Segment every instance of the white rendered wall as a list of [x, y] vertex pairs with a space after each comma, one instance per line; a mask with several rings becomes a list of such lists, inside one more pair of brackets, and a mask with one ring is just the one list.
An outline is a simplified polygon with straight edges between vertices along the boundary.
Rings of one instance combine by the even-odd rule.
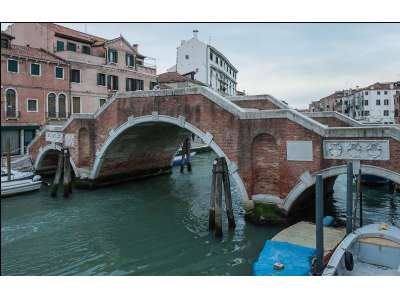
[[[194, 79], [195, 79], [204, 83], [204, 84], [208, 84], [207, 79], [207, 45], [196, 38], [192, 38], [185, 42], [177, 48], [177, 71], [179, 74], [183, 74], [198, 70]], [[186, 55], [189, 55], [187, 60]]]
[[[380, 95], [377, 94], [378, 90], [368, 90], [368, 95], [365, 94], [366, 91], [364, 91], [364, 100], [368, 100], [368, 105], [364, 105], [364, 113], [367, 109], [370, 115], [365, 117], [364, 122], [371, 123], [394, 123], [394, 96], [397, 90], [387, 90], [387, 95], [384, 94], [384, 90], [380, 90]], [[384, 116], [384, 110], [389, 110], [389, 116]], [[389, 100], [389, 104], [385, 106], [384, 102], [385, 98]], [[380, 105], [376, 105], [376, 100], [380, 99]]]

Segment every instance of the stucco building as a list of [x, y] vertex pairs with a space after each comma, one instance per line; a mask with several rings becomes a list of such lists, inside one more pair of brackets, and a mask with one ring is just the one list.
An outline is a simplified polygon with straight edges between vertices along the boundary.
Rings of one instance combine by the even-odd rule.
[[13, 154], [23, 154], [26, 146], [31, 142], [40, 126], [47, 123], [56, 123], [65, 120], [71, 111], [66, 102], [70, 95], [69, 66], [66, 61], [45, 50], [26, 46], [14, 45], [13, 36], [2, 32], [1, 37], [1, 149], [3, 154], [6, 150], [7, 141], [10, 141], [10, 147]]
[[118, 92], [152, 89], [156, 81], [156, 65], [139, 52], [137, 44], [131, 45], [122, 35], [111, 40], [77, 31], [54, 23], [16, 23], [9, 26], [5, 32], [15, 36], [15, 44], [39, 48], [55, 54], [70, 63], [70, 83], [71, 93], [68, 103], [72, 113], [86, 113], [96, 111], [109, 97]]
[[394, 114], [395, 118], [395, 123], [400, 124], [400, 91], [397, 91], [394, 98], [394, 104], [395, 110]]
[[192, 74], [192, 78], [199, 81], [217, 91], [223, 95], [232, 96], [236, 95], [237, 83], [236, 79], [238, 71], [225, 55], [224, 55], [214, 47], [199, 40], [198, 37], [198, 31], [194, 29], [192, 38], [188, 40], [182, 40], [180, 46], [177, 47], [177, 52], [176, 65], [167, 70], [171, 72], [177, 72], [183, 75]]

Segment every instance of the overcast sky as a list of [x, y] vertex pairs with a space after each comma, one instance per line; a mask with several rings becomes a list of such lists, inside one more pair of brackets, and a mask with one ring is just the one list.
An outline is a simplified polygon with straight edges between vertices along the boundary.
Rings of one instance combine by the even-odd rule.
[[400, 24], [296, 24], [200, 23], [146, 23], [125, 23], [121, 24], [115, 23], [102, 24], [88, 23], [64, 23], [63, 25], [82, 31], [107, 38], [113, 38], [121, 34], [131, 43], [138, 43], [140, 52], [145, 55], [156, 58], [158, 73], [162, 73], [175, 63], [177, 47], [181, 40], [191, 38], [193, 29], [199, 29], [199, 38], [205, 42], [209, 42], [226, 56], [238, 70], [238, 89], [244, 90], [249, 94], [259, 94], [266, 93], [287, 101], [294, 107], [307, 107], [312, 100], [316, 100], [337, 90], [357, 86], [364, 86], [379, 81], [389, 81], [400, 80]]

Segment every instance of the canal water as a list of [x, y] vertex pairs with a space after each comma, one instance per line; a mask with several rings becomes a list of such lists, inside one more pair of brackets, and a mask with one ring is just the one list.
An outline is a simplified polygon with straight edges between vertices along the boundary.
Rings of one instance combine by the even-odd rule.
[[[250, 275], [252, 265], [266, 240], [283, 228], [278, 226], [274, 227], [256, 226], [245, 222], [240, 200], [233, 185], [233, 204], [237, 226], [234, 232], [229, 233], [224, 215], [224, 236], [222, 241], [217, 240], [208, 231], [208, 217], [211, 164], [215, 156], [212, 152], [196, 155], [193, 161], [193, 172], [182, 175], [176, 167], [173, 174], [96, 190], [75, 190], [69, 199], [62, 199], [61, 192], [57, 199], [49, 197], [49, 188], [44, 186], [39, 192], [17, 196], [1, 200], [1, 275]], [[384, 221], [400, 226], [400, 197], [389, 195], [385, 188], [365, 190], [365, 211], [368, 221]], [[335, 214], [343, 219], [345, 190], [345, 177], [339, 177], [335, 185], [335, 191], [332, 201]]]

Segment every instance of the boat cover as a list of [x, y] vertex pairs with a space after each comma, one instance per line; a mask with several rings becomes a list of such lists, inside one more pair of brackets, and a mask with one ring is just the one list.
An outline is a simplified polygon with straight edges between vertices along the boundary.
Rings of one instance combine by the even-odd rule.
[[[315, 256], [316, 250], [312, 248], [297, 245], [286, 242], [267, 240], [264, 247], [259, 256], [257, 261], [253, 264], [253, 275], [260, 276], [305, 276], [311, 274], [311, 261], [313, 256]], [[274, 270], [274, 263], [281, 263], [285, 267], [281, 270]]]

